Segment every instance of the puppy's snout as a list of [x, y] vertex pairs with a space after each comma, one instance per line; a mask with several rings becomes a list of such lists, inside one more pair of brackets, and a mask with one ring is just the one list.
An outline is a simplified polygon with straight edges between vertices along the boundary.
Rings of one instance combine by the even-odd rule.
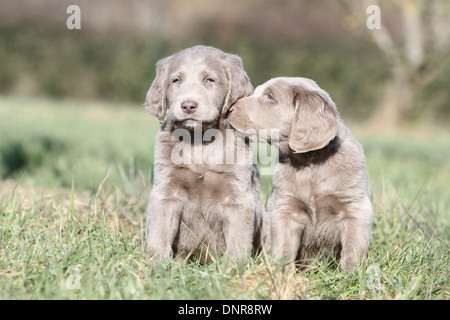
[[181, 108], [184, 113], [189, 114], [193, 113], [197, 110], [198, 106], [198, 104], [196, 101], [190, 100], [185, 100], [187, 101], [183, 101], [181, 105]]

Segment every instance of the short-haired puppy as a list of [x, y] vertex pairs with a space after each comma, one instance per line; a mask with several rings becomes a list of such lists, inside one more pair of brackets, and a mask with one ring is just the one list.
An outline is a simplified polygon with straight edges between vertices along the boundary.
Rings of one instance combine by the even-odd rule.
[[352, 269], [356, 263], [366, 256], [371, 239], [372, 207], [370, 200], [369, 179], [362, 147], [352, 135], [341, 119], [334, 103], [327, 92], [321, 89], [313, 80], [299, 77], [281, 77], [272, 79], [256, 88], [253, 95], [238, 100], [229, 111], [228, 118], [231, 125], [237, 130], [255, 140], [263, 140], [258, 131], [263, 129], [269, 131], [269, 137], [266, 141], [279, 146], [280, 160], [273, 175], [273, 188], [269, 204], [270, 228], [270, 253], [277, 258], [282, 257], [305, 264], [316, 258], [323, 259], [331, 256], [339, 260], [343, 268]]

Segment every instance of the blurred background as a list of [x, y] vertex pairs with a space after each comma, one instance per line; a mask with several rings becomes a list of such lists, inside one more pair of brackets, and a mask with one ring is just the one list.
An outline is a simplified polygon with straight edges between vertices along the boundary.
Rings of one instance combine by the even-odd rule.
[[[105, 175], [110, 164], [117, 165], [122, 181], [149, 175], [148, 169], [152, 164], [152, 145], [159, 124], [143, 110], [144, 96], [155, 75], [155, 62], [184, 48], [199, 44], [209, 45], [240, 55], [254, 87], [275, 76], [299, 76], [312, 78], [331, 95], [344, 119], [361, 139], [368, 154], [383, 148], [364, 136], [381, 137], [378, 133], [387, 130], [401, 130], [385, 139], [388, 154], [404, 141], [394, 138], [403, 134], [406, 140], [418, 132], [426, 132], [423, 154], [431, 154], [429, 140], [438, 134], [447, 138], [446, 132], [450, 119], [450, 1], [442, 0], [355, 1], [257, 0], [222, 1], [214, 0], [151, 0], [94, 0], [0, 0], [0, 173], [2, 179], [28, 180], [44, 184], [70, 186], [74, 179], [82, 185], [95, 189]], [[65, 12], [72, 3], [81, 8], [81, 30], [69, 30], [65, 23], [71, 14]], [[371, 3], [380, 6], [381, 29], [370, 30], [366, 23], [372, 12], [366, 12]], [[402, 159], [410, 158], [408, 151]]]
[[[376, 114], [377, 109], [387, 107], [400, 110], [401, 115], [395, 116], [394, 111], [380, 123], [385, 124], [387, 120], [430, 121], [447, 122], [450, 115], [450, 59], [450, 1], [366, 1], [242, 0], [237, 1], [199, 0], [150, 0], [98, 0], [92, 1], [66, 0], [0, 0], [0, 93], [5, 95], [48, 96], [56, 98], [93, 99], [142, 103], [146, 91], [154, 76], [154, 67], [157, 60], [186, 47], [201, 44], [210, 45], [241, 55], [246, 69], [255, 86], [275, 76], [301, 76], [313, 78], [330, 93], [344, 117], [366, 120]], [[381, 30], [369, 30], [366, 25], [368, 5], [378, 3], [381, 10]], [[68, 30], [66, 9], [72, 3], [81, 8], [81, 30]], [[403, 98], [396, 97], [395, 91], [399, 91]]]

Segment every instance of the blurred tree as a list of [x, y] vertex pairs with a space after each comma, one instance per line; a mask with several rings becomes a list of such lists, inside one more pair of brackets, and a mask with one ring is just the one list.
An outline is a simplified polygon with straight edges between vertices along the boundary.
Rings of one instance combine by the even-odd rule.
[[381, 9], [381, 28], [368, 31], [377, 46], [383, 54], [392, 74], [393, 82], [388, 83], [382, 104], [372, 117], [372, 123], [387, 125], [398, 125], [411, 118], [415, 110], [420, 112], [426, 105], [418, 106], [414, 105], [416, 93], [435, 78], [450, 55], [450, 0], [400, 0], [392, 2], [383, 2], [384, 6], [393, 5], [398, 15], [396, 20], [402, 24], [398, 31], [391, 26], [390, 28], [384, 23], [383, 8], [377, 0], [363, 0], [358, 3], [352, 0], [345, 0], [344, 4], [349, 8], [354, 16], [365, 25], [368, 17], [366, 10], [369, 5], [378, 5]]

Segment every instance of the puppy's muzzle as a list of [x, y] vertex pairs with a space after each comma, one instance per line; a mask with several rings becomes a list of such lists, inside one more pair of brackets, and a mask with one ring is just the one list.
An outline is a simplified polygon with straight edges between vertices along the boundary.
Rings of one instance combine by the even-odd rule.
[[198, 108], [198, 104], [196, 101], [190, 100], [186, 100], [181, 103], [181, 108], [183, 112], [187, 114], [191, 114], [195, 112]]

